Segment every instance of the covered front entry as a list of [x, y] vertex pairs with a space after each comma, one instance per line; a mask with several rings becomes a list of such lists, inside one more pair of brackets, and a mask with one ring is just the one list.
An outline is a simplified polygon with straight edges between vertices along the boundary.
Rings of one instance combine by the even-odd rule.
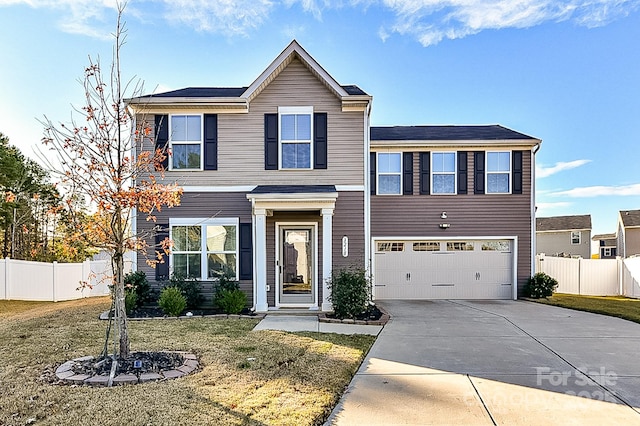
[[317, 306], [317, 275], [316, 234], [316, 224], [288, 224], [276, 223], [276, 234], [278, 239], [276, 257], [276, 275], [278, 283], [276, 306], [287, 307], [310, 307]]
[[[332, 251], [333, 217], [338, 194], [334, 185], [269, 185], [257, 187], [246, 196], [252, 204], [253, 219], [254, 281], [254, 307], [256, 312], [267, 312], [271, 310], [283, 308], [300, 308], [327, 311], [331, 311], [330, 292], [326, 278], [330, 277], [333, 265]], [[318, 221], [309, 221], [309, 215], [317, 217]], [[284, 215], [287, 219], [278, 219]]]

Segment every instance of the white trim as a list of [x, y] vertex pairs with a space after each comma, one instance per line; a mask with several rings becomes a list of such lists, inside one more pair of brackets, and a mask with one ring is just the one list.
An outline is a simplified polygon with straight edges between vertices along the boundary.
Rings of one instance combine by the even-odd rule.
[[322, 223], [323, 239], [323, 248], [322, 252], [323, 266], [322, 284], [323, 292], [323, 299], [321, 305], [322, 311], [332, 311], [333, 309], [332, 302], [330, 301], [331, 295], [331, 288], [328, 283], [328, 281], [331, 277], [333, 268], [333, 248], [332, 244], [333, 240], [333, 221], [334, 209], [321, 209], [321, 214], [323, 219]]
[[[168, 144], [171, 151], [171, 154], [168, 159], [168, 171], [200, 171], [204, 170], [204, 114], [189, 113], [168, 114], [169, 137]], [[175, 116], [196, 116], [200, 117], [200, 138], [199, 142], [193, 141], [173, 141], [173, 122], [172, 118]], [[182, 168], [174, 169], [173, 164], [174, 159], [173, 152], [173, 146], [174, 142], [178, 145], [200, 145], [200, 168]]]
[[[341, 192], [359, 192], [366, 191], [368, 188], [364, 185], [335, 185], [336, 191]], [[368, 176], [367, 179], [368, 181]]]
[[[311, 310], [318, 310], [318, 288], [319, 284], [318, 265], [318, 222], [275, 222], [275, 275], [276, 279], [275, 286], [275, 308], [286, 307], [308, 308]], [[309, 304], [307, 303], [280, 303], [281, 279], [281, 275], [279, 272], [279, 265], [281, 254], [281, 249], [280, 245], [281, 241], [280, 235], [282, 228], [289, 227], [312, 228], [313, 232], [312, 241], [313, 245], [312, 249], [313, 267], [312, 294], [313, 302]]]
[[[173, 226], [201, 226], [201, 245], [199, 250], [201, 259], [200, 277], [196, 278], [202, 281], [213, 281], [214, 279], [208, 277], [208, 261], [207, 256], [209, 252], [206, 248], [206, 226], [235, 226], [235, 236], [236, 242], [235, 246], [236, 266], [236, 271], [235, 280], [239, 280], [239, 231], [239, 218], [169, 218], [169, 237], [173, 242]], [[173, 256], [173, 249], [169, 254], [169, 268], [170, 274], [172, 274], [174, 265]]]
[[365, 183], [364, 188], [364, 213], [363, 217], [365, 234], [364, 237], [364, 263], [363, 267], [365, 271], [368, 271], [370, 276], [372, 275], [371, 262], [371, 257], [372, 259], [370, 242], [371, 236], [371, 202], [370, 161], [370, 123], [371, 103], [369, 103], [367, 107], [367, 111], [364, 115], [364, 153], [363, 164], [365, 165], [364, 170], [363, 182]]
[[371, 247], [372, 254], [371, 265], [372, 275], [371, 273], [372, 295], [375, 301], [376, 297], [375, 292], [375, 256], [372, 255], [376, 253], [375, 247], [377, 241], [453, 241], [467, 240], [469, 241], [490, 240], [508, 240], [512, 241], [512, 262], [513, 272], [512, 274], [513, 300], [517, 300], [517, 296], [518, 284], [517, 280], [518, 274], [518, 236], [465, 236], [445, 237], [441, 236], [422, 236], [418, 237], [414, 236], [373, 237], [371, 239]]
[[267, 269], [266, 254], [266, 217], [267, 213], [265, 209], [257, 209], [253, 207], [253, 218], [254, 247], [253, 251], [254, 263], [254, 305], [257, 312], [268, 312], [266, 273]]
[[236, 185], [234, 186], [182, 186], [183, 192], [186, 193], [200, 192], [207, 193], [219, 193], [242, 192], [250, 192], [254, 190], [258, 185]]

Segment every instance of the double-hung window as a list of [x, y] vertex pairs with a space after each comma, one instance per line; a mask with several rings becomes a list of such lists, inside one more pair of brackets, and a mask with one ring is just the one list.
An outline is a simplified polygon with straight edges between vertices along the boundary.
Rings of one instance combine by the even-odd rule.
[[171, 167], [172, 170], [198, 170], [202, 169], [202, 115], [170, 115], [170, 128], [171, 150], [172, 154]]
[[312, 138], [313, 132], [313, 107], [279, 107], [279, 130], [281, 169], [311, 169], [313, 162]]
[[572, 231], [571, 234], [571, 244], [573, 245], [577, 245], [581, 244], [581, 232], [579, 231]]
[[170, 264], [173, 273], [185, 277], [206, 280], [214, 280], [227, 273], [237, 278], [238, 240], [238, 219], [219, 219], [170, 219], [170, 237], [173, 242]]
[[432, 152], [432, 194], [456, 194], [456, 152]]
[[511, 190], [510, 186], [511, 176], [511, 152], [493, 152], [489, 151], [486, 155], [487, 162], [486, 169], [486, 193], [503, 194], [508, 194]]
[[397, 195], [401, 194], [402, 184], [402, 159], [401, 153], [377, 153], [377, 194], [382, 195]]

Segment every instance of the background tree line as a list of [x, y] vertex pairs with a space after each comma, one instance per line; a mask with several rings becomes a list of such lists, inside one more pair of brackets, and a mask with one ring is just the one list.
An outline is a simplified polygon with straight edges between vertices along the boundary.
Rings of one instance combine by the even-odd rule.
[[3, 258], [10, 257], [14, 259], [39, 261], [80, 262], [98, 252], [86, 244], [81, 238], [77, 238], [77, 218], [88, 220], [88, 215], [83, 205], [79, 200], [67, 199], [60, 194], [55, 184], [51, 182], [49, 174], [41, 165], [27, 157], [15, 146], [10, 145], [8, 137], [0, 132], [0, 247]]

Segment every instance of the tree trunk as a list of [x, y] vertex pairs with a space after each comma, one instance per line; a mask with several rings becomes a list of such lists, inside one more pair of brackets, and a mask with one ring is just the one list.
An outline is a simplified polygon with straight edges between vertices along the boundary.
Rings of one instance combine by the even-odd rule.
[[124, 278], [124, 262], [123, 253], [116, 250], [113, 255], [112, 263], [114, 275], [115, 319], [119, 337], [119, 354], [120, 358], [128, 358], [130, 351], [130, 346], [128, 333], [125, 301]]

